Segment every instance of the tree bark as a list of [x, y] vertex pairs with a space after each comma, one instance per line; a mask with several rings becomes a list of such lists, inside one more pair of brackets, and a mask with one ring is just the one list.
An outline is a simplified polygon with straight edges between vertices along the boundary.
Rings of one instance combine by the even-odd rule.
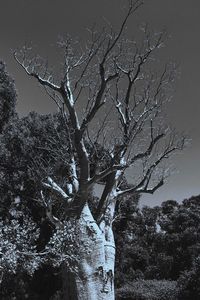
[[83, 208], [78, 224], [78, 230], [79, 234], [78, 238], [80, 243], [79, 250], [80, 259], [78, 269], [79, 267], [78, 275], [75, 276], [76, 286], [76, 292], [78, 300], [115, 300], [114, 291], [114, 274], [115, 252], [115, 246], [113, 234], [111, 226], [106, 226], [104, 222], [99, 227], [96, 223], [87, 204]]

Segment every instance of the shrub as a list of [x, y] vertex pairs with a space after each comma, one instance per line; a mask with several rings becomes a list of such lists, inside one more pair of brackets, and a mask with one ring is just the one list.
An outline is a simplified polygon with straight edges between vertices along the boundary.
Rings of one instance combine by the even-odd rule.
[[176, 300], [178, 295], [177, 288], [177, 284], [175, 281], [159, 280], [138, 280], [131, 283], [127, 284], [121, 288], [116, 291], [116, 299], [119, 300], [172, 300]]
[[195, 260], [192, 267], [190, 271], [186, 270], [185, 273], [184, 271], [178, 280], [178, 286], [180, 290], [179, 300], [183, 300], [200, 299], [200, 256], [198, 256]]

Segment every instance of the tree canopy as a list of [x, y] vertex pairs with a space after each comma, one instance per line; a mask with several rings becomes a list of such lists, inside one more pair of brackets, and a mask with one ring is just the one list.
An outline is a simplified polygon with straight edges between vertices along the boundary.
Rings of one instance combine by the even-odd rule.
[[7, 73], [5, 64], [1, 61], [0, 62], [0, 121], [0, 132], [1, 134], [4, 127], [10, 119], [10, 118], [14, 116], [15, 111], [16, 99], [16, 91], [13, 79]]

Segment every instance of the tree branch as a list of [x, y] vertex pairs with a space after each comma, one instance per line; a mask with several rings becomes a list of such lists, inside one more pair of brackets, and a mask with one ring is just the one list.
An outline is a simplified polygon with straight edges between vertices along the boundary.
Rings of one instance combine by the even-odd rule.
[[[21, 60], [17, 57], [17, 53], [15, 50], [14, 54], [14, 58], [19, 65], [25, 70], [26, 74], [37, 79], [38, 82], [43, 86], [45, 86], [51, 88], [52, 90], [60, 92], [61, 87], [51, 82], [50, 81], [43, 78], [38, 74], [34, 71], [34, 64], [33, 66], [28, 65], [28, 66], [25, 65], [25, 61], [19, 61]], [[32, 68], [33, 70], [33, 71], [29, 71], [29, 68]]]
[[48, 183], [43, 182], [43, 186], [52, 190], [56, 192], [69, 203], [73, 200], [69, 197], [70, 196], [66, 194], [61, 187], [57, 186], [59, 185], [55, 183], [51, 178], [52, 177], [48, 177], [48, 179], [47, 177]]

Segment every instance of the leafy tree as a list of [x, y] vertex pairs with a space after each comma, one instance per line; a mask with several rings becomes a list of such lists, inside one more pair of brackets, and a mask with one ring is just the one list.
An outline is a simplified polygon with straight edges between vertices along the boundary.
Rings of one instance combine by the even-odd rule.
[[[7, 299], [11, 296], [21, 300], [25, 294], [29, 297], [37, 298], [37, 293], [32, 290], [31, 286], [37, 279], [42, 263], [48, 264], [44, 250], [49, 240], [53, 233], [53, 229], [47, 217], [45, 208], [37, 201], [38, 192], [38, 178], [42, 179], [49, 166], [53, 169], [59, 178], [60, 170], [62, 163], [58, 160], [58, 156], [45, 146], [48, 140], [48, 146], [55, 144], [54, 138], [57, 137], [56, 144], [60, 150], [65, 146], [62, 138], [62, 144], [58, 145], [58, 141], [57, 134], [63, 135], [63, 131], [59, 130], [58, 116], [41, 116], [31, 112], [28, 116], [21, 119], [16, 118], [9, 124], [5, 128], [1, 138], [1, 145], [0, 154], [1, 158], [0, 169], [1, 174], [0, 183], [0, 190], [1, 196], [0, 203], [1, 237], [1, 273], [2, 277], [1, 292], [1, 299]], [[32, 172], [37, 163], [37, 172]], [[43, 277], [45, 277], [45, 269], [43, 266]], [[50, 281], [53, 271], [52, 274], [47, 273]], [[61, 209], [58, 202], [57, 207]], [[34, 274], [33, 280], [30, 277]]]
[[[4, 298], [7, 292], [6, 282], [9, 281], [10, 276], [13, 280], [13, 275], [17, 274], [19, 280], [18, 272], [19, 274], [25, 273], [31, 276], [37, 269], [41, 262], [41, 257], [37, 256], [36, 246], [36, 242], [38, 238], [39, 234], [39, 229], [29, 216], [25, 215], [20, 211], [13, 209], [10, 212], [12, 219], [9, 221], [1, 221], [0, 226], [0, 268], [1, 298], [5, 299]], [[11, 295], [14, 295], [15, 291], [12, 285]]]
[[199, 206], [198, 197], [194, 197], [183, 201], [183, 204], [178, 205], [176, 202], [165, 202], [162, 206], [163, 212], [162, 216], [160, 220], [160, 225], [162, 229], [165, 233], [163, 242], [164, 242], [165, 253], [173, 258], [173, 262], [171, 271], [169, 275], [172, 278], [176, 279], [180, 276], [180, 272], [185, 270], [190, 269], [192, 263], [195, 257], [199, 255], [199, 229], [200, 221]]
[[[118, 201], [116, 209], [117, 215], [113, 223], [113, 228], [115, 237], [116, 249], [116, 257], [115, 268], [116, 272], [115, 279], [115, 283], [116, 287], [124, 285], [127, 281], [131, 281], [137, 277], [136, 271], [138, 266], [136, 260], [136, 256], [133, 255], [134, 249], [135, 249], [139, 257], [139, 252], [137, 252], [139, 247], [138, 242], [135, 238], [137, 233], [136, 233], [140, 225], [138, 221], [138, 224], [136, 219], [138, 216], [138, 209], [139, 195], [135, 194], [134, 196], [129, 196], [123, 199], [123, 201]], [[139, 258], [139, 265], [141, 262]], [[140, 274], [142, 273], [140, 267]], [[142, 251], [146, 251], [143, 248]]]
[[191, 299], [199, 299], [200, 295], [200, 289], [199, 285], [200, 275], [200, 257], [198, 256], [197, 256], [194, 261], [191, 269], [189, 270], [184, 271], [181, 275], [178, 281], [179, 291], [179, 297], [178, 299], [188, 300]]
[[[190, 272], [195, 258], [199, 256], [199, 229], [200, 223], [199, 200], [199, 196], [185, 199], [181, 205], [175, 201], [169, 200], [162, 203], [161, 207], [152, 208], [146, 207], [134, 211], [127, 215], [129, 222], [126, 222], [126, 226], [120, 231], [120, 226], [117, 230], [119, 237], [117, 235], [117, 244], [122, 250], [122, 255], [117, 257], [117, 266], [120, 278], [125, 278], [125, 282], [118, 280], [118, 274], [116, 278], [117, 286], [121, 286], [126, 282], [131, 282], [135, 279], [139, 278], [150, 279], [170, 279], [177, 280], [183, 272]], [[118, 266], [118, 260], [120, 260], [120, 269]], [[126, 219], [125, 214], [122, 218]]]
[[5, 64], [1, 61], [0, 62], [0, 133], [2, 133], [3, 128], [14, 115], [15, 114], [16, 96], [16, 92], [14, 83], [13, 79], [9, 76], [6, 70]]

